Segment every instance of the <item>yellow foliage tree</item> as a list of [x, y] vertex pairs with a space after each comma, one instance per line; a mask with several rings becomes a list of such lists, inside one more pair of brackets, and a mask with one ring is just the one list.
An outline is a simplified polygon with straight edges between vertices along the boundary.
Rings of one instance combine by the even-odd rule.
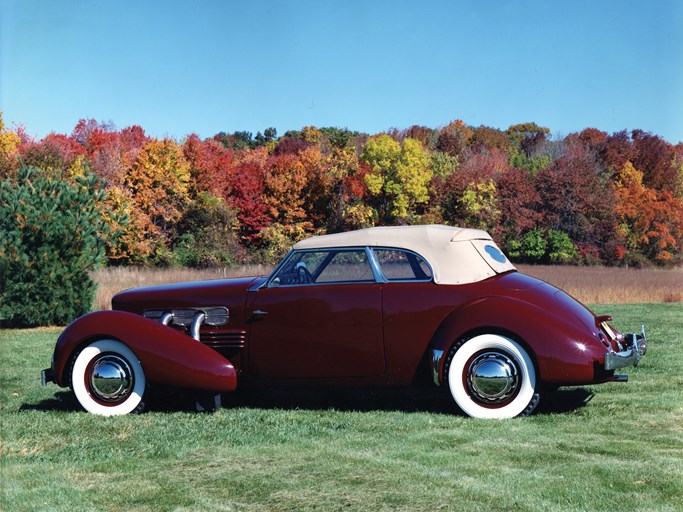
[[491, 179], [482, 182], [473, 182], [464, 190], [461, 200], [463, 211], [465, 217], [464, 221], [467, 226], [470, 227], [491, 231], [497, 226], [501, 213], [499, 206], [498, 195], [496, 186], [493, 180]]
[[416, 216], [416, 205], [425, 203], [429, 200], [428, 185], [432, 177], [429, 167], [430, 162], [427, 154], [419, 141], [409, 138], [405, 139], [402, 146], [388, 135], [383, 134], [368, 140], [363, 150], [362, 159], [370, 166], [371, 172], [365, 176], [366, 184], [371, 195], [375, 196], [380, 201], [381, 219], [384, 222], [413, 220]]
[[0, 178], [5, 177], [14, 169], [16, 169], [18, 161], [17, 158], [18, 153], [17, 149], [20, 143], [20, 137], [14, 131], [6, 130], [2, 116], [2, 112], [0, 112]]

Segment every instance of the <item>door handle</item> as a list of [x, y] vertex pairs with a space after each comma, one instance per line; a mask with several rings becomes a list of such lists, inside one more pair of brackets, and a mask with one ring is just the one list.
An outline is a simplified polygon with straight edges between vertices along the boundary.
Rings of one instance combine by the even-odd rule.
[[260, 310], [254, 310], [252, 313], [253, 316], [264, 316], [268, 314], [268, 312]]

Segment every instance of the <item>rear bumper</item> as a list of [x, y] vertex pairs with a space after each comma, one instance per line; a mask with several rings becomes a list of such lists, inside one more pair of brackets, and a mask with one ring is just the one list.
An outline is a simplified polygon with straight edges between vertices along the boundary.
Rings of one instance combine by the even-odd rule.
[[641, 334], [633, 333], [623, 335], [623, 342], [624, 350], [617, 352], [609, 352], [605, 354], [605, 370], [613, 370], [628, 366], [636, 366], [647, 350], [647, 341], [644, 324], [641, 327]]

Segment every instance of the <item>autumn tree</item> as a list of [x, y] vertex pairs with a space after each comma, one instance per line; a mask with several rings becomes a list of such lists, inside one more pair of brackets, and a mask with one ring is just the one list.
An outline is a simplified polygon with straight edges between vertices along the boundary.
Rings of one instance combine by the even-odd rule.
[[[304, 197], [307, 180], [306, 170], [297, 156], [292, 154], [284, 154], [270, 158], [265, 173], [264, 200], [269, 209], [269, 213], [274, 222], [285, 224], [294, 224], [305, 222], [307, 217], [304, 207]], [[313, 227], [309, 224], [308, 229]]]
[[511, 144], [509, 136], [504, 131], [483, 125], [476, 128], [472, 129], [472, 136], [469, 141], [469, 146], [472, 151], [477, 152], [488, 149], [497, 148], [505, 152], [509, 151]]
[[538, 173], [536, 182], [541, 198], [544, 215], [544, 224], [547, 228], [566, 233], [588, 258], [595, 254], [604, 261], [615, 262], [617, 247], [616, 235], [615, 198], [614, 186], [602, 175], [599, 165], [585, 148], [574, 147], [566, 155]]
[[54, 177], [69, 177], [67, 170], [74, 161], [73, 159], [69, 159], [69, 152], [59, 143], [65, 140], [60, 137], [49, 136], [37, 142], [31, 142], [20, 146], [20, 154], [22, 160], [26, 166], [38, 168]]
[[325, 179], [328, 186], [329, 202], [326, 206], [325, 230], [331, 233], [372, 226], [376, 218], [376, 212], [367, 202], [369, 193], [365, 178], [370, 172], [370, 167], [359, 160], [356, 149], [349, 138], [338, 138], [327, 154], [325, 164]]
[[632, 162], [635, 168], [640, 170], [643, 174], [643, 181], [645, 185], [657, 190], [667, 190], [675, 194], [678, 187], [678, 174], [674, 164], [674, 149], [672, 145], [655, 135], [639, 130], [633, 130], [631, 134], [635, 153]]
[[643, 174], [628, 161], [616, 177], [616, 188], [617, 200], [616, 211], [619, 221], [619, 229], [625, 245], [624, 261], [631, 264], [640, 264], [647, 259], [662, 264], [680, 261], [683, 242], [683, 201], [673, 196], [669, 190], [657, 191], [644, 185]]
[[401, 142], [408, 138], [414, 139], [420, 141], [424, 148], [430, 150], [435, 150], [438, 141], [439, 131], [425, 126], [413, 125], [407, 129], [398, 131], [394, 137], [397, 141]]
[[587, 128], [576, 134], [572, 134], [565, 138], [565, 142], [572, 144], [576, 144], [577, 143], [582, 145], [591, 153], [599, 156], [603, 151], [609, 138], [608, 134], [595, 128]]
[[438, 136], [436, 147], [438, 150], [456, 157], [462, 154], [466, 149], [473, 134], [472, 130], [459, 119], [450, 123], [441, 130]]
[[388, 135], [384, 134], [369, 139], [363, 150], [362, 158], [370, 167], [370, 173], [364, 177], [370, 194], [376, 198], [381, 222], [406, 221], [415, 217], [415, 209], [416, 205], [427, 202], [429, 196], [427, 187], [432, 177], [429, 167], [429, 160], [427, 155], [419, 141], [409, 138], [404, 141], [402, 146]]
[[265, 170], [264, 191], [263, 199], [268, 208], [268, 213], [272, 221], [261, 233], [267, 255], [272, 258], [279, 257], [290, 248], [293, 243], [304, 238], [313, 231], [313, 224], [309, 218], [305, 209], [308, 180], [307, 169], [297, 155], [288, 154], [270, 157]]
[[139, 231], [126, 233], [137, 238], [137, 252], [130, 255], [134, 261], [149, 260], [159, 263], [167, 262], [170, 241], [174, 235], [173, 230], [190, 202], [188, 183], [190, 179], [189, 166], [183, 155], [181, 147], [175, 142], [169, 139], [152, 140], [143, 147], [124, 180], [125, 189], [130, 193], [131, 200], [130, 215], [134, 218], [132, 225]]
[[304, 169], [307, 185], [303, 190], [304, 208], [308, 218], [313, 223], [313, 228], [318, 230], [326, 228], [333, 199], [334, 176], [330, 171], [332, 163], [329, 158], [325, 157], [317, 146], [309, 146], [299, 153], [299, 160]]
[[229, 186], [226, 190], [224, 197], [228, 205], [236, 209], [239, 222], [239, 236], [241, 241], [248, 246], [258, 246], [261, 242], [261, 231], [272, 222], [272, 218], [268, 215], [269, 208], [264, 201], [265, 175], [265, 168], [267, 164], [268, 154], [262, 147], [256, 150], [238, 153], [235, 165], [229, 179]]
[[190, 179], [188, 190], [191, 197], [196, 198], [203, 192], [207, 192], [216, 197], [222, 197], [227, 189], [229, 194], [230, 175], [233, 171], [234, 163], [234, 156], [233, 151], [227, 149], [217, 141], [213, 139], [201, 140], [195, 133], [187, 138], [182, 147], [183, 155], [189, 166]]
[[541, 225], [543, 218], [541, 211], [541, 197], [535, 186], [533, 176], [527, 172], [513, 167], [502, 173], [497, 181], [500, 210], [500, 237], [505, 245], [509, 250], [509, 244], [521, 240], [525, 234]]
[[273, 150], [272, 154], [276, 156], [288, 154], [294, 155], [298, 155], [311, 145], [311, 144], [302, 139], [291, 137], [283, 137], [278, 141]]
[[18, 164], [17, 155], [18, 157], [18, 147], [21, 141], [19, 135], [12, 131], [6, 129], [2, 117], [2, 112], [0, 112], [0, 179], [7, 177], [17, 168]]
[[628, 161], [633, 161], [635, 154], [635, 150], [627, 132], [624, 130], [619, 132], [614, 133], [608, 137], [601, 148], [600, 155], [604, 167], [614, 173], [619, 172]]
[[498, 148], [476, 152], [468, 150], [463, 156], [463, 161], [459, 164], [457, 172], [448, 177], [445, 183], [445, 189], [442, 206], [444, 219], [449, 223], [484, 229], [492, 231], [495, 236], [501, 213], [498, 200], [497, 182], [501, 174], [505, 173], [509, 167], [506, 154]]

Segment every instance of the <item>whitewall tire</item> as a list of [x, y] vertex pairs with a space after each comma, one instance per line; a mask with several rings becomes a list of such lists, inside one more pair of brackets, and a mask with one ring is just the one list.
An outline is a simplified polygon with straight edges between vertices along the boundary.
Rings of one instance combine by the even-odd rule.
[[73, 364], [71, 375], [71, 387], [80, 405], [87, 411], [94, 414], [109, 416], [140, 412], [144, 406], [143, 397], [146, 386], [146, 381], [142, 366], [133, 351], [124, 344], [115, 340], [99, 340], [85, 347], [77, 356]]
[[482, 334], [457, 344], [451, 350], [446, 362], [445, 374], [450, 393], [457, 406], [466, 414], [472, 417], [486, 419], [501, 419], [528, 415], [535, 409], [539, 401], [535, 368], [529, 355], [519, 343], [507, 337], [495, 334]]

